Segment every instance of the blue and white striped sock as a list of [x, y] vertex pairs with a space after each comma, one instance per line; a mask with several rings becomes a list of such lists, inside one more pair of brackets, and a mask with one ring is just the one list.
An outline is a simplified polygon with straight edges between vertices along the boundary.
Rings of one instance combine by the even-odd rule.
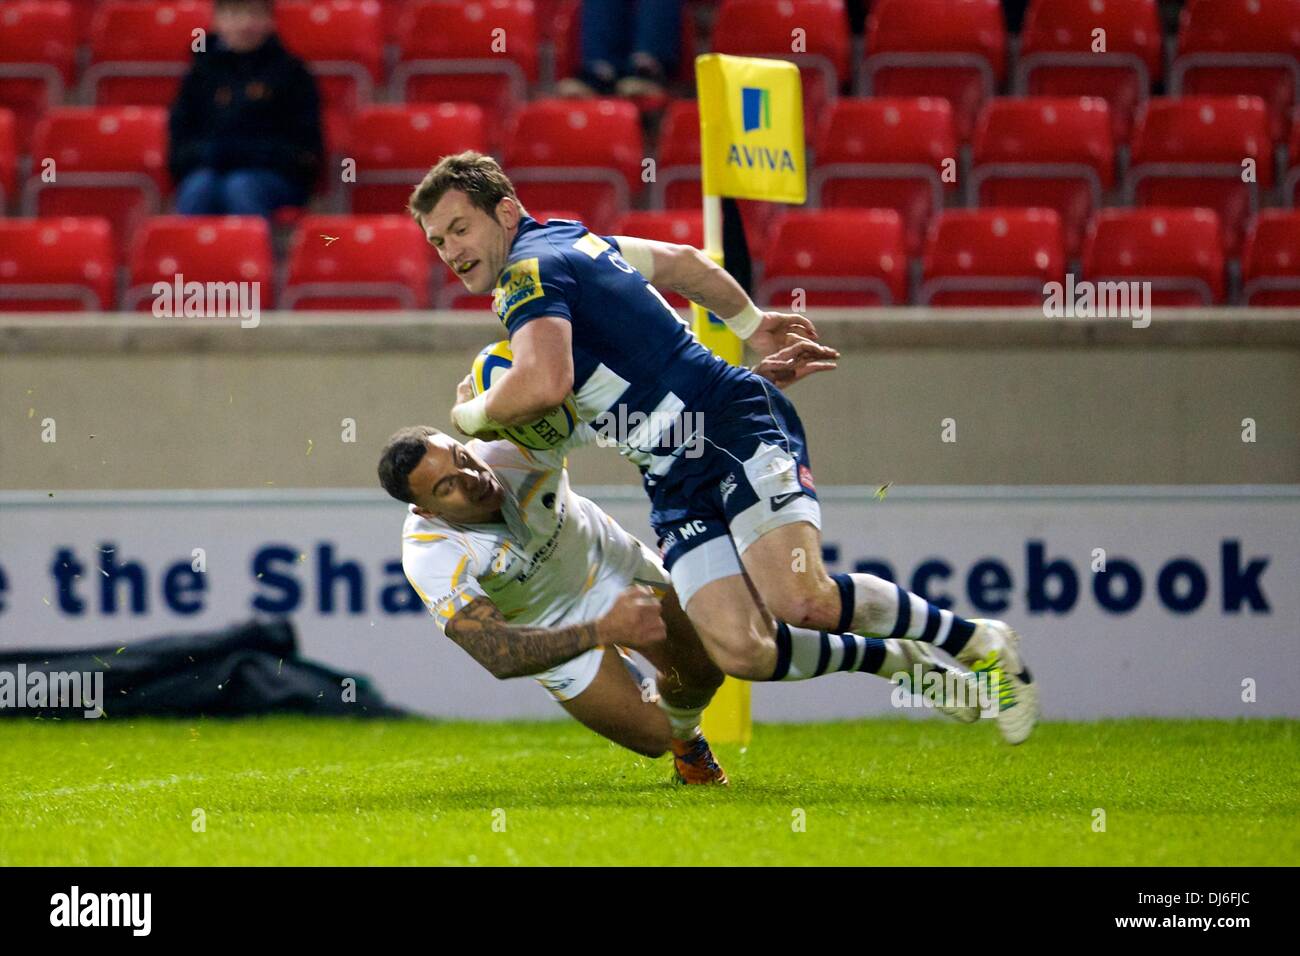
[[837, 630], [848, 630], [887, 639], [902, 639], [926, 642], [955, 656], [967, 645], [975, 629], [973, 623], [933, 604], [893, 583], [872, 575], [854, 573], [831, 575], [840, 589], [841, 615]]
[[792, 626], [777, 622], [777, 663], [770, 681], [788, 681], [803, 680], [839, 672], [854, 672], [875, 674], [886, 677], [907, 669], [907, 661], [898, 650], [896, 641], [887, 641], [849, 633], [839, 634]]

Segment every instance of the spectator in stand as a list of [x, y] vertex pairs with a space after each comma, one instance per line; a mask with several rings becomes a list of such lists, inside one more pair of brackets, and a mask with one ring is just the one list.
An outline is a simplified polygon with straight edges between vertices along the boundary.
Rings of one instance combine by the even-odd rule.
[[188, 215], [254, 214], [268, 216], [282, 206], [305, 206], [321, 169], [324, 152], [319, 97], [315, 81], [303, 62], [284, 49], [275, 32], [272, 0], [216, 0], [206, 52], [198, 52], [171, 108], [169, 168], [177, 185], [175, 211]]
[[682, 33], [682, 0], [584, 0], [581, 11], [582, 71], [579, 77], [562, 79], [556, 88], [560, 96], [581, 97], [612, 95], [646, 97], [663, 95], [669, 80], [677, 69]]

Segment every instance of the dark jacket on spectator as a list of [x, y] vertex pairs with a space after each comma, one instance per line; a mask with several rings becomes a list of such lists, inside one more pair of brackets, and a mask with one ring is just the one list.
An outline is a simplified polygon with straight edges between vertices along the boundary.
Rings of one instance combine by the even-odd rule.
[[319, 96], [314, 79], [302, 61], [288, 52], [274, 34], [254, 52], [235, 54], [213, 34], [207, 52], [197, 53], [171, 108], [169, 170], [177, 182], [197, 168], [209, 167], [221, 172], [237, 169], [267, 169], [279, 172], [309, 192], [320, 172], [324, 154]]

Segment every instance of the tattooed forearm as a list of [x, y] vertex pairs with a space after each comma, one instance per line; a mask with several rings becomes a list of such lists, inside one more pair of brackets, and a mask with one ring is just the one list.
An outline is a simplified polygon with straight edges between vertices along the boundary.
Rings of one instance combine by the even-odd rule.
[[509, 625], [503, 615], [491, 601], [480, 597], [469, 603], [447, 623], [446, 634], [498, 679], [534, 674], [566, 662], [581, 653], [599, 645], [596, 622], [592, 621], [570, 626], [552, 628]]
[[662, 270], [667, 275], [661, 276], [660, 258], [655, 259], [655, 285], [660, 288], [666, 287], [719, 316], [731, 316], [744, 309], [749, 300], [742, 287], [720, 266], [715, 263], [706, 255], [695, 250], [688, 250], [684, 255], [674, 258], [670, 267]]

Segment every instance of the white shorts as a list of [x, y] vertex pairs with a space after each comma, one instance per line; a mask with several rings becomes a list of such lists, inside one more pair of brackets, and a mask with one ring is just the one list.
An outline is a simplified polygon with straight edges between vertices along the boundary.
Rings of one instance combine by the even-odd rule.
[[[623, 590], [634, 584], [647, 585], [661, 595], [670, 587], [670, 579], [658, 556], [641, 542], [614, 524], [619, 534], [612, 532], [605, 539], [613, 553], [593, 585], [568, 615], [571, 620], [558, 625], [592, 620], [604, 614], [613, 604]], [[572, 700], [585, 691], [595, 679], [604, 656], [604, 648], [597, 646], [557, 666], [532, 676], [559, 702]], [[634, 663], [622, 649], [617, 648], [634, 675], [639, 674]]]

